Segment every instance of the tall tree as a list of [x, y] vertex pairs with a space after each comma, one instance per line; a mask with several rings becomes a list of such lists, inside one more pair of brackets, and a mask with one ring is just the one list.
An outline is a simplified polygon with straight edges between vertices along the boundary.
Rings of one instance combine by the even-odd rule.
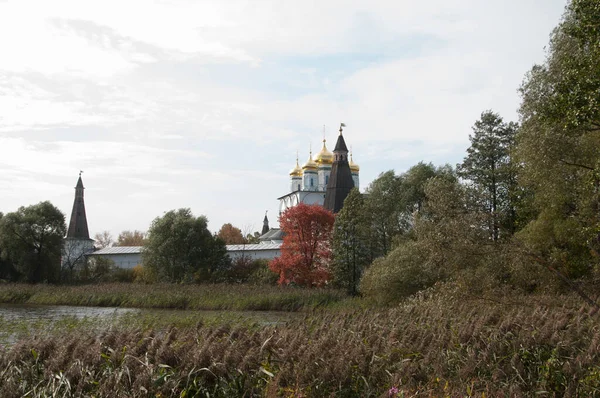
[[[12, 261], [8, 258], [3, 256], [2, 246], [0, 244], [0, 279], [12, 281], [18, 280], [19, 275], [18, 271], [14, 267]], [[0, 224], [4, 215], [0, 211]]]
[[366, 202], [366, 207], [372, 218], [372, 246], [373, 258], [387, 254], [391, 250], [393, 238], [403, 232], [407, 226], [403, 211], [403, 204], [400, 199], [401, 195], [402, 177], [396, 175], [392, 169], [382, 174], [370, 184], [366, 191], [367, 195]]
[[94, 238], [96, 247], [101, 249], [106, 248], [111, 246], [115, 243], [112, 235], [108, 230], [107, 232], [106, 230], [99, 233], [95, 234]]
[[600, 266], [600, 163], [600, 42], [600, 5], [597, 0], [572, 0], [568, 5], [562, 20], [552, 34], [546, 62], [533, 67], [526, 77], [521, 88], [522, 102], [520, 110], [522, 125], [518, 138], [518, 159], [524, 166], [521, 181], [532, 189], [537, 216], [520, 235], [526, 246], [572, 278], [588, 274], [596, 266]]
[[370, 234], [371, 220], [367, 211], [364, 200], [358, 189], [354, 188], [345, 199], [343, 208], [337, 215], [335, 219], [333, 237], [333, 259], [332, 268], [335, 284], [345, 289], [352, 295], [358, 295], [358, 286], [364, 269], [372, 260], [370, 246]]
[[211, 234], [207, 227], [208, 220], [205, 216], [194, 217], [190, 209], [186, 209], [172, 210], [157, 218], [152, 222], [144, 250], [142, 254], [144, 265], [154, 272], [162, 280], [173, 282], [194, 281], [208, 281], [213, 273], [223, 267], [227, 266], [229, 262], [224, 242]]
[[318, 205], [307, 205], [301, 202], [299, 205], [289, 208], [281, 214], [279, 222], [281, 228], [285, 235], [281, 249], [281, 255], [270, 262], [269, 268], [280, 275], [279, 284], [288, 284], [293, 283], [306, 286], [323, 286], [330, 278], [331, 241], [334, 221], [333, 213]]
[[2, 258], [11, 260], [16, 270], [23, 275], [26, 281], [34, 283], [45, 281], [54, 282], [59, 280], [61, 254], [63, 239], [66, 233], [65, 217], [63, 213], [49, 202], [45, 201], [28, 207], [21, 207], [15, 212], [9, 213], [0, 219], [0, 246], [2, 250]]
[[[472, 145], [467, 149], [467, 155], [461, 164], [457, 166], [459, 176], [468, 180], [483, 193], [483, 205], [490, 217], [488, 227], [491, 239], [496, 242], [502, 234], [509, 236], [514, 232], [515, 209], [512, 200], [512, 193], [516, 188], [516, 181], [514, 177], [513, 163], [511, 161], [511, 150], [513, 149], [517, 127], [515, 123], [505, 123], [498, 114], [488, 110], [482, 113], [480, 120], [476, 121], [473, 127], [473, 134], [469, 136]], [[504, 224], [508, 228], [501, 228]]]
[[136, 230], [132, 231], [126, 230], [119, 234], [117, 241], [114, 245], [117, 246], [144, 246], [146, 241], [146, 233], [141, 231]]
[[230, 223], [225, 223], [221, 228], [217, 234], [217, 236], [227, 244], [243, 244], [248, 242], [244, 237], [241, 230], [239, 228], [235, 227]]

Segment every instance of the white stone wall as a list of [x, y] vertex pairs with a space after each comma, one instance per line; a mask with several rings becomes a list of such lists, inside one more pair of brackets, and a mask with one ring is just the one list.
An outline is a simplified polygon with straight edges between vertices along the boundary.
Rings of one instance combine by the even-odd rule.
[[[318, 182], [318, 176], [316, 172], [309, 170], [305, 170], [303, 174], [303, 190], [317, 190]], [[311, 182], [312, 180], [312, 184], [311, 186]]]
[[280, 250], [276, 249], [272, 249], [270, 250], [243, 250], [237, 251], [229, 250], [228, 254], [231, 260], [235, 260], [243, 256], [252, 260], [261, 259], [271, 260], [281, 255]]
[[100, 257], [108, 259], [113, 261], [115, 266], [120, 268], [127, 269], [132, 269], [137, 265], [142, 263], [141, 253], [122, 253], [118, 254], [109, 254], [93, 255], [89, 258]]
[[291, 176], [290, 192], [293, 192], [301, 189], [302, 185], [302, 177], [298, 176], [293, 176], [292, 178]]
[[81, 265], [85, 260], [85, 254], [92, 252], [94, 249], [94, 240], [88, 239], [65, 238], [63, 244], [61, 256], [61, 267], [69, 267], [69, 265]]
[[352, 173], [352, 177], [354, 184], [355, 188], [359, 189], [359, 174], [354, 172]]
[[316, 190], [322, 191], [326, 191], [327, 184], [331, 171], [331, 166], [327, 165], [320, 165], [318, 171], [318, 189]]

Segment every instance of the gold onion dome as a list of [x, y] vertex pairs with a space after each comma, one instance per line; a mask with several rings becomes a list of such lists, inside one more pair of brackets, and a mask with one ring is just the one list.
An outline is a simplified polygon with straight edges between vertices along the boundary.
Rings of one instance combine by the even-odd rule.
[[318, 164], [313, 160], [312, 156], [312, 152], [310, 152], [309, 158], [306, 163], [302, 166], [302, 170], [309, 170], [316, 171], [318, 167]]
[[360, 168], [359, 167], [356, 163], [354, 163], [352, 158], [352, 154], [350, 154], [350, 159], [349, 166], [351, 171], [354, 172], [359, 172]]
[[333, 164], [334, 157], [333, 153], [327, 150], [326, 145], [326, 141], [324, 138], [323, 143], [323, 147], [319, 153], [317, 155], [315, 159], [315, 162], [320, 165], [322, 164], [326, 165], [330, 165]]
[[301, 177], [303, 173], [298, 163], [298, 159], [297, 157], [295, 167], [289, 172], [290, 176], [295, 177]]

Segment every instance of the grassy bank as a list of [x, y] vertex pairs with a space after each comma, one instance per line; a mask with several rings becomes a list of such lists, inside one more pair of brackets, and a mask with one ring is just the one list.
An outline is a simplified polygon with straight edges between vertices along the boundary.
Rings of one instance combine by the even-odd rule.
[[100, 335], [79, 330], [67, 335], [22, 340], [11, 349], [0, 353], [0, 396], [87, 396], [242, 397], [332, 397], [447, 396], [600, 396], [600, 316], [588, 313], [574, 297], [498, 297], [485, 299], [465, 297], [447, 288], [432, 295], [411, 300], [395, 308], [330, 313], [326, 311], [307, 314], [286, 324], [256, 328], [239, 325], [204, 325], [156, 330], [120, 328], [106, 331]]
[[344, 293], [329, 289], [317, 289], [285, 288], [272, 286], [234, 285], [219, 284], [215, 285], [193, 285], [159, 284], [150, 285], [113, 283], [105, 284], [70, 286], [7, 284], [0, 284], [0, 303], [23, 304], [58, 305], [116, 307], [209, 310], [228, 310], [295, 311], [313, 309], [338, 303], [348, 298]]

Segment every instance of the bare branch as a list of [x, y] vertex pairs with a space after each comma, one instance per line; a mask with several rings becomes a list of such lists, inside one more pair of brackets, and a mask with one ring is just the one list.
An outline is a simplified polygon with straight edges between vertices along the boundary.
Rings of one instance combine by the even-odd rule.
[[571, 166], [583, 168], [589, 170], [595, 170], [594, 168], [586, 165], [570, 162], [567, 161], [563, 159], [559, 159], [560, 162], [565, 164], [569, 166]]

